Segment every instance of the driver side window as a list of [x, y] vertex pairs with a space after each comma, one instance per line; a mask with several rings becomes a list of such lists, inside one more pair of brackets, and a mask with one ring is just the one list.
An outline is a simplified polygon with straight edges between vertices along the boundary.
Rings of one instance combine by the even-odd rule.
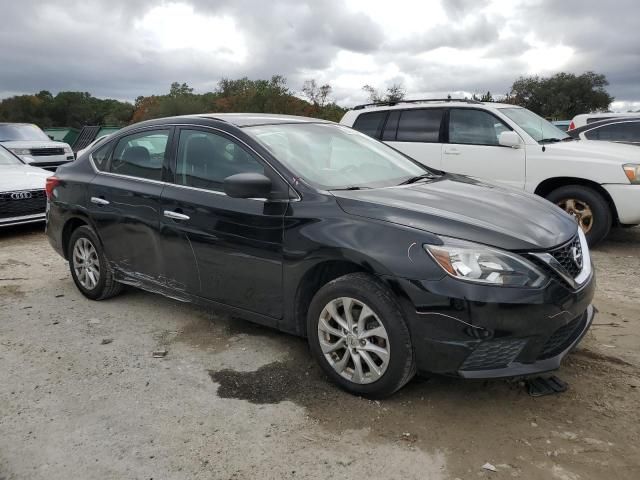
[[240, 173], [256, 173], [265, 174], [265, 170], [262, 164], [237, 143], [226, 137], [215, 133], [198, 130], [183, 129], [180, 133], [175, 178], [175, 184], [216, 191], [224, 191], [224, 178]]
[[499, 146], [498, 138], [501, 132], [511, 130], [499, 120], [491, 114], [481, 110], [462, 108], [454, 108], [450, 110], [449, 131], [449, 143], [454, 144], [463, 144], [480, 145]]

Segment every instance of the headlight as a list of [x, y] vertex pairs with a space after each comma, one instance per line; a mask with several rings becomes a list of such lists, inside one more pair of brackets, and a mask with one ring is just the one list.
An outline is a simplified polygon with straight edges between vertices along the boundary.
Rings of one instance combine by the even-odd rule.
[[10, 150], [16, 155], [29, 155], [31, 154], [30, 149], [16, 148], [11, 148], [8, 150]]
[[446, 242], [443, 246], [424, 245], [425, 249], [440, 266], [450, 275], [459, 279], [477, 283], [515, 287], [539, 287], [545, 282], [547, 277], [536, 266], [519, 255], [473, 243], [452, 239], [442, 239]]
[[632, 184], [640, 184], [640, 165], [636, 164], [627, 164], [622, 166], [627, 177]]
[[73, 155], [71, 154], [73, 154], [73, 150], [69, 146], [65, 146], [64, 149], [65, 154]]

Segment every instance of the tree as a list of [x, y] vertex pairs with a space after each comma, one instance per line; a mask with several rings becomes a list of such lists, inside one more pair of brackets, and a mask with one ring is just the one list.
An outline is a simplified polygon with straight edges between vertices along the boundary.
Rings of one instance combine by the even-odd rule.
[[405, 89], [401, 84], [395, 83], [386, 88], [385, 94], [382, 94], [376, 89], [368, 84], [361, 88], [368, 94], [369, 101], [372, 103], [396, 103], [404, 99], [405, 95]]
[[481, 95], [473, 94], [472, 97], [473, 100], [483, 102], [494, 102], [494, 99], [490, 91], [485, 92], [487, 93]]
[[605, 90], [608, 83], [605, 75], [589, 71], [577, 76], [573, 74], [561, 72], [545, 79], [537, 76], [527, 77], [521, 77], [514, 82], [507, 96], [506, 101], [526, 108], [533, 111], [546, 118], [559, 119], [572, 118], [577, 114], [601, 111], [607, 111], [614, 98]]
[[304, 82], [302, 89], [303, 94], [316, 106], [324, 107], [328, 103], [328, 98], [333, 88], [328, 84], [321, 85], [319, 86], [315, 80], [311, 79]]

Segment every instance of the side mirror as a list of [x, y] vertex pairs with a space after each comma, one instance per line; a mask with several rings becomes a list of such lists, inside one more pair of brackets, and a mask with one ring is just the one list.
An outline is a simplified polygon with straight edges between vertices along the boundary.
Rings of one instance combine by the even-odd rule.
[[516, 132], [512, 131], [505, 131], [500, 134], [498, 138], [499, 145], [514, 148], [518, 148], [522, 145], [522, 141], [520, 137]]
[[268, 198], [271, 191], [272, 185], [271, 180], [262, 174], [254, 173], [240, 173], [225, 178], [224, 183], [224, 191], [229, 197], [236, 198]]

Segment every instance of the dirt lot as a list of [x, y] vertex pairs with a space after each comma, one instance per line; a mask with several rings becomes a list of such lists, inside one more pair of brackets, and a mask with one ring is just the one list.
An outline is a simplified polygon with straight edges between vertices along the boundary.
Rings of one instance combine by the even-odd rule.
[[[546, 479], [640, 479], [640, 275], [640, 229], [617, 230], [593, 255], [598, 272], [597, 319], [581, 347], [566, 360], [558, 375], [571, 385], [565, 394], [538, 398], [529, 397], [519, 383], [503, 381], [475, 382], [444, 378], [417, 379], [389, 400], [374, 402], [344, 394], [326, 381], [310, 357], [303, 340], [133, 289], [104, 303], [85, 300], [74, 287], [65, 262], [52, 251], [39, 228], [22, 228], [0, 233], [0, 479], [292, 479], [299, 478], [440, 479], [503, 478]], [[166, 358], [153, 358], [151, 351], [167, 348]], [[496, 466], [497, 473], [482, 469], [486, 461]]]

